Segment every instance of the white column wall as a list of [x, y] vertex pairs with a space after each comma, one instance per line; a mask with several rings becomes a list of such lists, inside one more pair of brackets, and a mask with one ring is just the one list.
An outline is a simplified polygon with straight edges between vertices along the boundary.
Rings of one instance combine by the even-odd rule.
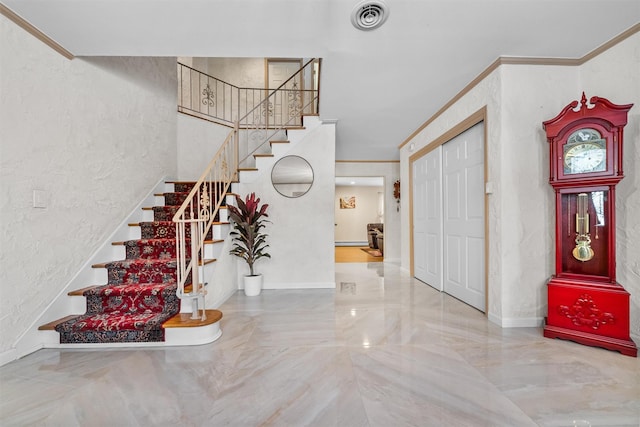
[[[335, 176], [355, 176], [359, 177], [378, 176], [384, 177], [384, 228], [385, 262], [400, 263], [401, 257], [401, 240], [404, 237], [401, 234], [401, 218], [405, 218], [406, 207], [402, 207], [398, 211], [396, 201], [393, 195], [393, 185], [396, 180], [400, 179], [400, 163], [396, 162], [337, 162], [335, 166]], [[408, 194], [405, 188], [401, 190], [401, 201], [406, 200]], [[408, 269], [408, 264], [403, 263], [403, 267]], [[402, 240], [404, 242], [408, 242], [408, 240]]]
[[[309, 133], [304, 139], [296, 144], [287, 154], [300, 156], [307, 160], [313, 168], [314, 176], [313, 185], [307, 194], [298, 198], [286, 198], [275, 191], [270, 179], [271, 169], [261, 171], [262, 175], [250, 184], [239, 183], [237, 193], [243, 197], [252, 192], [261, 198], [261, 202], [270, 204], [268, 211], [270, 223], [266, 228], [271, 259], [264, 258], [255, 263], [255, 271], [264, 275], [264, 288], [269, 289], [296, 288], [335, 288], [334, 234], [335, 154], [335, 124], [322, 124]], [[248, 267], [243, 260], [238, 259], [239, 265], [239, 284], [243, 275], [248, 273]]]
[[[175, 58], [79, 58], [67, 60], [0, 15], [0, 166], [0, 314], [0, 359], [9, 357], [16, 342], [43, 310], [64, 288], [84, 263], [163, 176], [175, 176], [176, 134], [176, 97]], [[42, 190], [45, 208], [33, 208], [32, 190]]]
[[547, 299], [546, 283], [555, 270], [555, 203], [554, 192], [549, 183], [549, 149], [542, 122], [552, 118], [565, 106], [580, 95], [579, 71], [577, 67], [515, 65], [506, 65], [502, 67], [501, 134], [503, 153], [500, 187], [502, 197], [501, 254], [499, 258], [503, 288], [501, 295], [502, 301], [502, 317], [494, 320], [504, 326], [541, 326], [546, 313]]
[[640, 275], [640, 33], [637, 33], [616, 46], [584, 64], [581, 68], [582, 88], [588, 97], [595, 96], [604, 97], [617, 104], [635, 103], [629, 112], [628, 123], [624, 129], [624, 170], [625, 177], [616, 188], [616, 232], [617, 244], [616, 248], [617, 262], [616, 279], [631, 295], [631, 331], [636, 336], [635, 342], [640, 345]]

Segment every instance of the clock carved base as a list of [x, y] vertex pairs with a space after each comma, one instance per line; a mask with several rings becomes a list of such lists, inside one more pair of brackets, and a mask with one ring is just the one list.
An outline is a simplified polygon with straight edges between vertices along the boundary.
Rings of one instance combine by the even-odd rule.
[[595, 283], [554, 277], [548, 283], [548, 315], [545, 321], [544, 336], [550, 338], [558, 338], [570, 340], [586, 345], [600, 347], [620, 352], [625, 355], [637, 357], [637, 348], [629, 334], [629, 293], [620, 285], [616, 283]]
[[582, 332], [564, 328], [552, 326], [547, 324], [545, 318], [544, 337], [551, 338], [557, 338], [569, 340], [588, 346], [599, 347], [620, 352], [621, 354], [633, 357], [637, 357], [637, 348], [633, 340], [622, 340], [589, 333]]

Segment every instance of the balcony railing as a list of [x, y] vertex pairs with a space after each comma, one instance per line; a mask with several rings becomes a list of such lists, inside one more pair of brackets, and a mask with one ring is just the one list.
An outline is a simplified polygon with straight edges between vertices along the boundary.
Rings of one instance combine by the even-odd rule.
[[[227, 126], [233, 127], [235, 122], [242, 118], [244, 123], [250, 126], [261, 124], [274, 127], [286, 124], [293, 125], [290, 118], [299, 117], [303, 114], [317, 114], [319, 105], [311, 100], [318, 99], [317, 75], [318, 67], [314, 64], [319, 64], [318, 60], [312, 60], [277, 89], [255, 88], [241, 88], [178, 62], [178, 111]], [[306, 106], [306, 110], [301, 110], [301, 106]], [[263, 103], [269, 97], [269, 103]], [[257, 111], [258, 105], [263, 106]]]

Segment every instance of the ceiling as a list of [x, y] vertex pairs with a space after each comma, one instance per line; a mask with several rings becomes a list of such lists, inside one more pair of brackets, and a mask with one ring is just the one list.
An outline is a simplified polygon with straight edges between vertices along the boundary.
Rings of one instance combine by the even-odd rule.
[[580, 58], [640, 21], [640, 0], [385, 0], [389, 13], [388, 20], [379, 28], [369, 31], [358, 30], [351, 24], [351, 13], [360, 0], [0, 0], [4, 4], [76, 56], [297, 57], [323, 57], [320, 117], [337, 121], [336, 159], [341, 160], [398, 160], [398, 146], [415, 130], [500, 56]]

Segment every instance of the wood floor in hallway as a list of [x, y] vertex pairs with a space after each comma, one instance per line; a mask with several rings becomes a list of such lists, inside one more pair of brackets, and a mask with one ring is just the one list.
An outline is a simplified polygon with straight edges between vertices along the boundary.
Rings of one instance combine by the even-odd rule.
[[344, 263], [379, 262], [383, 262], [383, 257], [375, 257], [370, 255], [361, 249], [365, 248], [367, 247], [341, 246], [335, 246], [335, 263]]

